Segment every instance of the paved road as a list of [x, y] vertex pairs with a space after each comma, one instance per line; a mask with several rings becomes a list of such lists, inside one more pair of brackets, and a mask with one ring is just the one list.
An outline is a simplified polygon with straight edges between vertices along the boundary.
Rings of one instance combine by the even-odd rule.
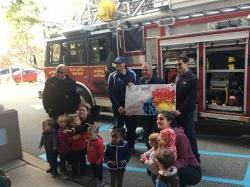
[[[201, 135], [198, 139], [199, 148], [201, 155], [203, 178], [201, 183], [196, 186], [221, 187], [223, 186], [228, 187], [233, 186], [231, 187], [241, 186], [250, 187], [250, 144], [246, 140], [230, 137], [231, 138], [207, 136]], [[5, 86], [0, 86], [0, 91], [1, 95], [0, 99], [0, 103], [5, 105], [5, 108], [13, 108], [18, 110], [19, 119], [23, 150], [37, 156], [44, 157], [43, 153], [37, 148], [40, 140], [41, 128], [41, 122], [46, 116], [41, 104], [41, 100], [37, 98], [37, 91], [42, 87], [35, 84], [23, 84], [25, 85]], [[125, 184], [129, 187], [142, 186], [146, 187], [152, 186], [150, 179], [146, 174], [144, 166], [139, 162], [138, 157], [145, 149], [145, 145], [139, 143], [136, 145], [137, 153], [131, 160], [125, 178]], [[109, 142], [109, 131], [112, 125], [111, 125], [110, 121], [105, 120], [98, 122], [101, 126], [101, 134], [105, 140], [105, 142]], [[85, 177], [77, 181], [80, 183], [86, 183]], [[226, 126], [224, 131], [227, 131]], [[106, 180], [108, 180], [106, 175]]]

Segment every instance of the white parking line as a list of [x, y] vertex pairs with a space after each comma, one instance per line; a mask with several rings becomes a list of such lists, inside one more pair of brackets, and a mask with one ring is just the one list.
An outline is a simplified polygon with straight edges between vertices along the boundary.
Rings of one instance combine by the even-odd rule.
[[29, 106], [35, 109], [35, 110], [39, 110], [43, 109], [43, 105], [41, 104], [37, 104], [35, 105], [31, 105]]

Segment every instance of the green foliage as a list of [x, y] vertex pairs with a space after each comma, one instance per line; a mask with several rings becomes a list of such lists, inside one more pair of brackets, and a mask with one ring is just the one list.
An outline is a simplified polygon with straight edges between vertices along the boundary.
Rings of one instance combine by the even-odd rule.
[[32, 46], [32, 40], [35, 38], [31, 31], [34, 26], [38, 25], [42, 25], [40, 18], [41, 10], [43, 10], [39, 3], [39, 0], [14, 0], [8, 8], [5, 15], [6, 20], [8, 21], [11, 27], [11, 39], [10, 44], [11, 50], [9, 51], [10, 57], [12, 62], [15, 61], [21, 64], [29, 64], [29, 59], [31, 54], [38, 56], [39, 66], [44, 59], [39, 57], [44, 55], [43, 46]]
[[33, 37], [30, 31], [33, 25], [40, 23], [40, 20], [38, 19], [40, 12], [39, 8], [34, 1], [35, 0], [16, 0], [9, 8], [6, 13], [6, 17], [8, 21], [12, 27], [12, 45], [13, 47], [18, 46], [20, 47], [29, 44]]

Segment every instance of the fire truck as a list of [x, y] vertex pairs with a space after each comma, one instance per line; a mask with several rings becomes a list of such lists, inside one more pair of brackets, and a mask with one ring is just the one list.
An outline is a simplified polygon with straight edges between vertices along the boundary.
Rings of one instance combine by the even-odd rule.
[[246, 0], [226, 0], [205, 0], [201, 1], [195, 0], [138, 0], [114, 1], [117, 8], [116, 14], [111, 21], [101, 22], [96, 19], [97, 7], [94, 2], [88, 1], [83, 8], [84, 12], [78, 20], [79, 27], [64, 32], [62, 37], [47, 40], [45, 68], [45, 73], [47, 78], [53, 75], [58, 64], [63, 63], [69, 66], [69, 74], [77, 83], [79, 92], [84, 100], [100, 110], [101, 114], [107, 114], [107, 109], [112, 106], [108, 96], [106, 84], [108, 74], [114, 70], [113, 64], [114, 58], [119, 55], [126, 56], [128, 60], [127, 66], [135, 71], [140, 76], [140, 64], [146, 61], [152, 64], [154, 68], [154, 72], [168, 83], [174, 82], [177, 73], [175, 65], [177, 56], [185, 54], [190, 58], [189, 67], [199, 77], [199, 94], [197, 100], [196, 120], [217, 120], [231, 123], [237, 125], [249, 125], [250, 109], [250, 88], [248, 84], [250, 80], [250, 55], [249, 50], [250, 44], [249, 40], [250, 28], [250, 3]]

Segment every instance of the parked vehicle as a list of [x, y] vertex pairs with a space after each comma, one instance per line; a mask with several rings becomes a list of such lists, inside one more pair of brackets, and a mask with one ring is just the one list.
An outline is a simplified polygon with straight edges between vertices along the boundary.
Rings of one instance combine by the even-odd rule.
[[37, 81], [38, 73], [36, 70], [32, 69], [22, 69], [24, 70], [20, 70], [13, 73], [13, 78], [16, 83], [25, 82], [33, 82]]
[[11, 74], [21, 69], [19, 68], [10, 68], [12, 69], [8, 68], [3, 68], [1, 69], [0, 70], [0, 85], [1, 83], [5, 83], [7, 82], [11, 79], [12, 75]]

